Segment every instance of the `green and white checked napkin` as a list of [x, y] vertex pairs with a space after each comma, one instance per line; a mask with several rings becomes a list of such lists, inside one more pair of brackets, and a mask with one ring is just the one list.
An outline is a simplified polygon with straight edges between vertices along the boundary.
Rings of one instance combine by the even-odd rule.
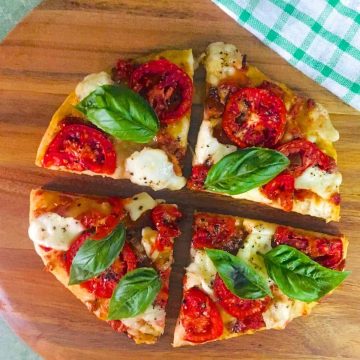
[[223, 0], [211, 0], [239, 23], [284, 58], [292, 65], [332, 92], [344, 101], [360, 111], [360, 0]]

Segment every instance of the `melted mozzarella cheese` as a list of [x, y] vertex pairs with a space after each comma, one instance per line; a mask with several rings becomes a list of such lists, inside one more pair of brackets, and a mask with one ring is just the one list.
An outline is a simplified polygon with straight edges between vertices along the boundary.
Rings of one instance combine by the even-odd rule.
[[293, 211], [298, 212], [303, 214], [307, 214], [312, 216], [324, 218], [327, 222], [333, 219], [339, 219], [339, 207], [334, 207], [333, 203], [323, 199], [316, 199], [314, 202], [313, 198], [306, 198], [300, 201], [295, 200], [293, 206]]
[[217, 139], [213, 135], [213, 126], [211, 122], [204, 120], [201, 125], [199, 132], [195, 151], [194, 164], [203, 164], [209, 160], [211, 163], [215, 163], [222, 159], [226, 155], [233, 152], [237, 149], [235, 145], [226, 145], [219, 143]]
[[308, 123], [307, 136], [313, 136], [315, 140], [314, 142], [320, 139], [324, 139], [324, 140], [333, 142], [338, 141], [339, 137], [339, 133], [334, 127], [330, 119], [328, 112], [325, 107], [320, 104], [316, 103], [315, 107], [309, 114], [311, 121]]
[[156, 239], [158, 235], [158, 231], [154, 230], [150, 227], [146, 227], [142, 229], [142, 237], [141, 242], [145, 250], [146, 254], [152, 261], [156, 260], [159, 254], [160, 253], [156, 250], [153, 251], [153, 249]]
[[207, 72], [206, 77], [206, 81], [212, 85], [212, 86], [216, 86], [219, 82], [221, 80], [227, 77], [234, 75], [236, 70], [242, 68], [242, 56], [238, 50], [235, 46], [230, 44], [226, 44], [222, 42], [216, 42], [209, 45], [206, 51], [205, 60], [205, 65]]
[[103, 71], [102, 72], [90, 74], [85, 77], [76, 87], [75, 91], [76, 95], [80, 100], [81, 101], [98, 87], [103, 85], [112, 84], [114, 83], [109, 74]]
[[31, 221], [28, 232], [30, 238], [34, 243], [57, 250], [65, 251], [69, 249], [72, 242], [85, 229], [79, 221], [71, 217], [63, 217], [55, 213], [46, 213]]
[[276, 229], [276, 225], [270, 224], [257, 222], [252, 224], [246, 220], [244, 222], [247, 227], [251, 227], [251, 232], [247, 236], [244, 241], [243, 247], [239, 249], [237, 256], [244, 260], [255, 268], [255, 270], [261, 271], [267, 278], [267, 274], [263, 259], [260, 254], [264, 254], [272, 249], [271, 242]]
[[208, 294], [213, 296], [213, 291], [212, 284], [215, 278], [216, 273], [216, 269], [210, 258], [207, 255], [204, 250], [197, 250], [193, 249], [194, 255], [193, 261], [187, 268], [185, 289], [189, 289], [195, 286], [200, 288]]
[[130, 157], [126, 159], [126, 170], [130, 175], [130, 179], [132, 182], [140, 185], [149, 186], [155, 190], [159, 190], [167, 188], [171, 190], [178, 190], [185, 186], [186, 182], [185, 178], [181, 176], [177, 176], [174, 171], [173, 163], [169, 160], [165, 152], [161, 149], [143, 148], [140, 152], [136, 151]]
[[263, 314], [263, 318], [267, 329], [284, 329], [289, 322], [293, 319], [302, 315], [309, 313], [311, 309], [316, 303], [307, 304], [298, 300], [294, 300], [289, 298], [285, 295], [278, 291], [273, 294], [274, 296], [273, 300], [269, 307]]
[[339, 172], [329, 173], [323, 170], [316, 166], [313, 166], [306, 169], [300, 176], [295, 179], [295, 189], [305, 189], [310, 190], [326, 200], [334, 193], [339, 192], [339, 187], [342, 181], [342, 177]]
[[121, 320], [124, 325], [128, 327], [127, 332], [132, 335], [136, 335], [138, 331], [144, 334], [149, 334], [154, 336], [158, 336], [162, 334], [164, 330], [165, 320], [165, 309], [157, 305], [150, 305], [145, 311], [144, 313], [140, 314], [135, 317], [131, 318], [125, 318]]
[[143, 192], [134, 196], [126, 203], [124, 207], [129, 213], [131, 220], [135, 221], [140, 218], [143, 213], [154, 208], [157, 204], [157, 201], [153, 199], [150, 195], [144, 192]]

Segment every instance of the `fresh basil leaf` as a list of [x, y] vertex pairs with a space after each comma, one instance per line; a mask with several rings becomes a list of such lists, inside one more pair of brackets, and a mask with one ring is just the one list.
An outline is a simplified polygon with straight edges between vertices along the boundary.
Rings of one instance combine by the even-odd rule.
[[78, 110], [85, 114], [89, 121], [105, 132], [119, 139], [139, 143], [147, 143], [153, 139], [159, 129], [159, 122], [156, 114], [150, 105], [138, 94], [125, 86], [119, 85], [104, 85], [97, 88], [79, 103], [76, 107]]
[[287, 245], [279, 245], [263, 255], [264, 261], [270, 278], [275, 282], [282, 292], [291, 298], [307, 302], [316, 301], [335, 288], [349, 275], [349, 272], [332, 270], [322, 266], [295, 248]]
[[123, 247], [125, 240], [125, 227], [120, 223], [115, 229], [115, 230], [102, 240], [95, 240], [87, 239], [80, 248], [76, 254], [71, 265], [69, 285], [74, 285], [95, 277], [107, 269], [119, 255]]
[[265, 297], [266, 295], [273, 296], [265, 278], [258, 274], [251, 266], [241, 259], [225, 251], [213, 249], [206, 249], [206, 253], [213, 263], [219, 275], [224, 282], [226, 286], [232, 293], [241, 298], [250, 299], [256, 299]]
[[252, 147], [253, 148], [242, 149], [227, 155], [211, 167], [209, 172], [205, 181], [205, 188], [211, 191], [225, 193], [231, 195], [235, 195], [243, 193], [252, 189], [266, 184], [286, 168], [290, 163], [288, 158], [280, 152], [274, 150], [262, 148]]
[[152, 268], [145, 268], [139, 268], [129, 272], [120, 280], [114, 292], [110, 301], [108, 319], [111, 320], [117, 320], [125, 318], [134, 317], [144, 312], [150, 304], [152, 304], [160, 290], [162, 285], [158, 273]]

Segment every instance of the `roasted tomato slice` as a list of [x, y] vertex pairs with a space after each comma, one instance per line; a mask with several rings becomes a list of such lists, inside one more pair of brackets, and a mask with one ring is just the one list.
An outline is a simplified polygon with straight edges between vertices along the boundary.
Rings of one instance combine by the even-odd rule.
[[117, 63], [115, 68], [112, 69], [112, 77], [115, 82], [120, 83], [127, 85], [129, 85], [131, 76], [133, 71], [135, 67], [132, 61], [131, 60], [127, 60], [119, 59]]
[[222, 124], [223, 129], [231, 141], [241, 148], [252, 146], [274, 147], [283, 136], [286, 122], [286, 110], [283, 101], [271, 92], [265, 89], [249, 88], [242, 88], [230, 96], [225, 107]]
[[204, 164], [200, 164], [198, 165], [194, 165], [192, 168], [192, 172], [190, 178], [189, 178], [187, 183], [187, 187], [192, 190], [201, 190], [204, 188], [204, 184], [208, 173], [210, 168], [210, 167]]
[[325, 267], [333, 269], [342, 270], [344, 266], [343, 253], [343, 244], [340, 238], [334, 238], [330, 239], [325, 237], [320, 237], [309, 235], [304, 235], [286, 227], [278, 226], [274, 235], [274, 246], [285, 244], [293, 247], [301, 251], [320, 264]]
[[278, 200], [283, 210], [287, 211], [291, 211], [293, 207], [294, 194], [295, 188], [295, 181], [294, 176], [289, 173], [284, 172], [280, 174], [264, 186], [262, 188], [263, 193], [271, 200]]
[[147, 62], [137, 67], [133, 72], [131, 78], [131, 86], [133, 90], [139, 93], [148, 100], [162, 123], [167, 124], [177, 121], [189, 111], [192, 103], [193, 85], [191, 79], [181, 68], [165, 59], [160, 59]]
[[207, 92], [207, 95], [205, 103], [206, 105], [206, 110], [205, 110], [207, 118], [218, 118], [222, 116], [226, 102], [229, 96], [234, 93], [239, 89], [239, 85], [234, 82], [225, 82], [220, 84], [216, 87], [210, 87]]
[[[104, 271], [105, 272], [93, 279], [88, 280], [82, 283], [81, 286], [86, 288], [92, 293], [99, 297], [110, 298], [114, 289], [122, 276], [126, 274], [126, 272], [130, 271], [136, 268], [137, 262], [137, 258], [129, 244], [125, 244], [119, 256], [109, 268]], [[63, 254], [63, 259], [65, 268], [69, 274], [70, 273], [71, 265], [76, 254], [87, 238], [93, 238], [91, 230], [80, 235], [71, 246], [70, 249]]]
[[216, 275], [214, 285], [214, 291], [220, 305], [231, 315], [235, 317], [240, 320], [244, 320], [261, 314], [266, 310], [271, 300], [272, 299], [268, 296], [262, 299], [258, 299], [254, 300], [250, 299], [243, 299], [237, 296], [230, 292], [223, 281], [217, 273]]
[[126, 215], [123, 205], [123, 201], [118, 198], [111, 198], [107, 201], [111, 204], [111, 214], [103, 213], [96, 209], [82, 213], [75, 218], [80, 221], [85, 228], [92, 231], [92, 239], [100, 239], [108, 235], [115, 227]]
[[72, 124], [68, 125], [64, 124], [64, 126], [51, 142], [47, 150], [43, 160], [44, 167], [57, 166], [63, 166], [67, 169], [75, 171], [80, 171], [89, 170], [96, 173], [113, 174], [116, 167], [116, 154], [114, 150], [113, 145], [109, 139], [101, 132], [94, 128], [81, 124]]
[[179, 236], [181, 232], [177, 224], [182, 215], [176, 206], [169, 204], [160, 204], [153, 209], [151, 213], [151, 218], [153, 223], [158, 231], [158, 235], [155, 244], [153, 248], [163, 252], [164, 248], [172, 246], [173, 242], [173, 238]]
[[136, 269], [137, 263], [137, 259], [135, 254], [130, 245], [125, 243], [123, 248], [119, 256], [109, 268], [105, 270], [102, 274], [95, 278], [86, 281], [81, 284], [82, 287], [86, 288], [89, 292], [94, 294], [98, 297], [105, 298], [110, 298], [116, 286], [121, 278], [129, 271]]
[[234, 218], [225, 216], [202, 213], [198, 213], [195, 215], [194, 226], [194, 230], [192, 240], [193, 247], [198, 249], [209, 248], [214, 248], [231, 251], [235, 251], [240, 247], [243, 234], [241, 230], [236, 225]]
[[336, 165], [335, 160], [324, 153], [318, 148], [316, 144], [304, 139], [297, 139], [284, 144], [278, 147], [277, 150], [281, 152], [289, 158], [291, 163], [288, 169], [292, 174], [296, 177], [300, 176], [308, 167], [316, 165], [323, 170], [328, 172], [332, 172], [336, 169]]
[[92, 235], [92, 231], [85, 231], [72, 243], [70, 247], [67, 251], [63, 253], [62, 258], [67, 273], [70, 273], [70, 269], [74, 258], [79, 249], [86, 239], [90, 238]]
[[184, 339], [195, 343], [200, 343], [216, 339], [223, 334], [223, 324], [221, 316], [215, 304], [209, 296], [196, 287], [193, 287], [185, 292], [180, 312], [180, 320], [185, 330], [185, 334]]
[[178, 209], [175, 205], [167, 204], [160, 204], [152, 209], [151, 216], [153, 223], [158, 231], [172, 237], [180, 236], [180, 231], [177, 225], [177, 223], [182, 216], [181, 212]]

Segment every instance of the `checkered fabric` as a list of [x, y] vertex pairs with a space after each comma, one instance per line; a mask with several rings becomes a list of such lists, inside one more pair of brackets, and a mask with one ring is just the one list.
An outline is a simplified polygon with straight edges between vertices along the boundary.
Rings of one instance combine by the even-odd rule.
[[284, 58], [292, 65], [332, 92], [344, 101], [360, 111], [360, 0], [223, 0], [211, 0], [239, 23]]

